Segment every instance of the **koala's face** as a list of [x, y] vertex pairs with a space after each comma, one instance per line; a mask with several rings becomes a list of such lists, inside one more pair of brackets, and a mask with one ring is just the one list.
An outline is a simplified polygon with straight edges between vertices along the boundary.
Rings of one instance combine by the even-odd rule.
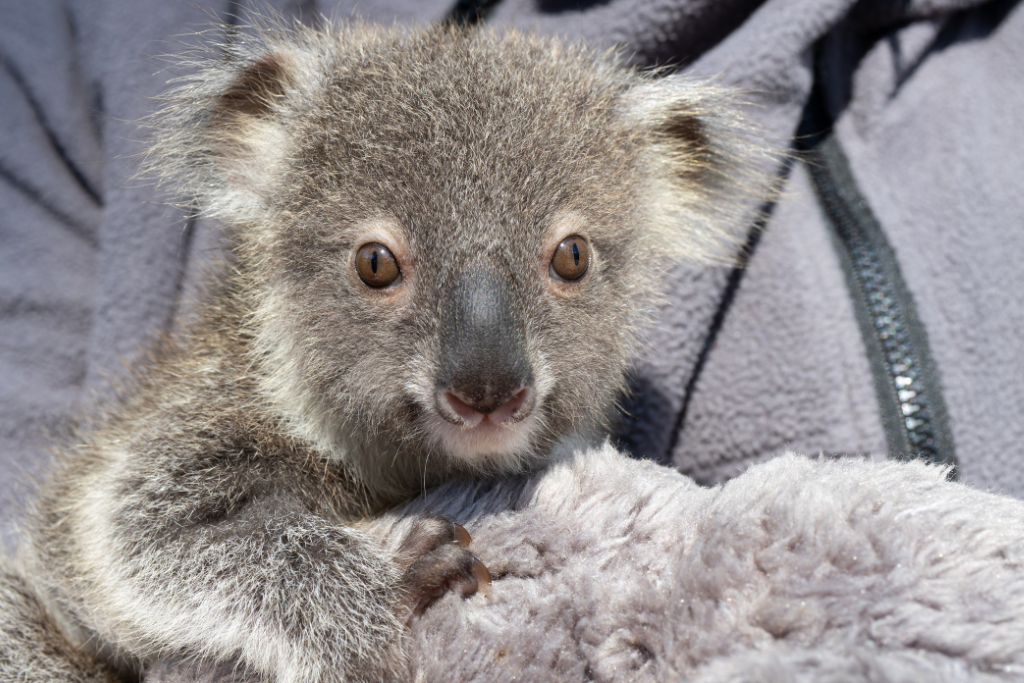
[[[638, 232], [638, 142], [612, 111], [622, 83], [550, 78], [551, 67], [517, 84], [500, 72], [516, 55], [489, 54], [491, 65], [472, 60], [466, 38], [461, 45], [422, 47], [416, 61], [436, 68], [419, 83], [412, 63], [397, 65], [391, 77], [366, 75], [373, 62], [348, 61], [333, 70], [305, 117], [293, 121], [294, 141], [281, 193], [274, 203], [286, 213], [267, 242], [267, 284], [291, 314], [283, 322], [303, 363], [300, 372], [321, 411], [332, 414], [346, 429], [395, 439], [469, 466], [499, 469], [549, 447], [551, 440], [593, 427], [606, 418], [621, 383], [640, 292], [648, 289], [657, 269]], [[538, 70], [527, 61], [519, 69]]]
[[[360, 28], [329, 35], [283, 33], [221, 73], [221, 86], [211, 85], [203, 141], [222, 189], [207, 201], [239, 225], [240, 261], [253, 293], [256, 362], [263, 368], [265, 390], [296, 430], [324, 447], [379, 459], [436, 458], [437, 467], [507, 470], [548, 450], [553, 441], [603, 425], [622, 385], [635, 325], [669, 257], [687, 242], [667, 233], [666, 224], [690, 219], [694, 233], [709, 231], [701, 185], [713, 186], [706, 124], [692, 109], [693, 101], [651, 96], [651, 83], [585, 50], [522, 36], [438, 29], [406, 34]], [[386, 467], [388, 462], [361, 463], [363, 472]]]
[[284, 269], [281, 295], [292, 314], [285, 323], [297, 342], [293, 348], [305, 359], [301, 372], [323, 410], [334, 408], [339, 421], [367, 432], [419, 440], [430, 450], [475, 466], [502, 466], [547, 445], [549, 441], [600, 422], [622, 380], [634, 303], [625, 269], [641, 266], [602, 221], [572, 209], [556, 209], [534, 216], [505, 212], [439, 211], [447, 197], [436, 194], [420, 197], [414, 215], [409, 204], [381, 199], [374, 207], [382, 214], [351, 217], [327, 202], [319, 206], [316, 225], [296, 225], [281, 245]]

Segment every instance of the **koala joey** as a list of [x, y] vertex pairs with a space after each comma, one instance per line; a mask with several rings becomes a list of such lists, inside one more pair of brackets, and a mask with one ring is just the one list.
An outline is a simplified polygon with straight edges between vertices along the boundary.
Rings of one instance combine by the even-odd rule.
[[716, 259], [761, 187], [759, 153], [726, 90], [626, 67], [619, 55], [520, 33], [451, 27], [381, 28], [358, 24], [307, 28], [272, 23], [205, 50], [156, 118], [150, 165], [223, 225], [229, 254], [211, 277], [195, 320], [155, 344], [125, 389], [86, 420], [53, 468], [36, 501], [31, 539], [34, 568], [68, 637], [83, 647], [138, 665], [169, 654], [235, 663], [272, 681], [293, 682], [376, 680], [400, 675], [402, 630], [432, 599], [452, 589], [470, 595], [490, 578], [469, 547], [469, 535], [451, 520], [426, 516], [404, 527], [403, 538], [377, 538], [364, 522], [443, 479], [522, 473], [543, 464], [555, 451], [604, 439], [639, 326], [667, 264]]

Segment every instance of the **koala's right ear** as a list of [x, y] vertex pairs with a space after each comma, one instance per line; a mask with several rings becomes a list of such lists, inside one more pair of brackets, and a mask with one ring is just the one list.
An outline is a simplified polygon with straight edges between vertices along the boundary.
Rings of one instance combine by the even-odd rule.
[[301, 81], [299, 65], [303, 58], [301, 47], [273, 42], [273, 34], [265, 32], [239, 41], [229, 47], [213, 47], [209, 54], [184, 65], [195, 73], [179, 80], [177, 87], [164, 97], [166, 106], [151, 119], [156, 139], [148, 154], [146, 167], [199, 201], [205, 213], [244, 221], [259, 213], [281, 176], [292, 145], [289, 124], [302, 89], [310, 86]]
[[288, 138], [286, 132], [287, 104], [289, 91], [294, 91], [294, 80], [289, 69], [289, 57], [281, 52], [270, 52], [243, 66], [224, 91], [212, 101], [207, 124], [207, 132], [212, 158], [219, 171], [232, 188], [240, 190], [249, 189], [257, 192], [271, 184], [274, 173], [287, 152]]

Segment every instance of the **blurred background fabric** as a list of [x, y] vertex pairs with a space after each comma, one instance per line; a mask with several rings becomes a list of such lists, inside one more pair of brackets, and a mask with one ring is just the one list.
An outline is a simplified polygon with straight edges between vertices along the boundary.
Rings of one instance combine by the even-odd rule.
[[[770, 138], [790, 147], [814, 90], [820, 94], [857, 186], [888, 241], [926, 336], [962, 481], [984, 489], [1024, 498], [1024, 368], [1020, 350], [1024, 329], [1024, 110], [1024, 11], [1019, 2], [963, 0], [508, 0], [488, 3], [486, 22], [619, 46], [639, 66], [661, 65], [743, 89], [748, 114]], [[149, 338], [189, 313], [204, 262], [217, 252], [217, 226], [178, 207], [184, 198], [168, 196], [138, 174], [139, 155], [147, 148], [144, 118], [160, 106], [156, 98], [183, 68], [172, 57], [239, 24], [261, 6], [314, 25], [320, 18], [423, 23], [443, 20], [453, 10], [454, 0], [211, 2], [191, 0], [0, 0], [0, 531], [8, 548], [15, 544], [16, 511], [47, 461], [46, 441], [89, 395], [110, 391]], [[718, 483], [786, 449], [837, 456], [895, 456], [885, 426], [914, 416], [888, 414], [878, 398], [868, 348], [833, 232], [817, 198], [807, 163], [799, 158], [779, 166], [787, 184], [760, 231], [751, 226], [740, 267], [678, 268], [673, 273], [633, 374], [617, 441], [634, 455], [672, 464], [704, 484]]]

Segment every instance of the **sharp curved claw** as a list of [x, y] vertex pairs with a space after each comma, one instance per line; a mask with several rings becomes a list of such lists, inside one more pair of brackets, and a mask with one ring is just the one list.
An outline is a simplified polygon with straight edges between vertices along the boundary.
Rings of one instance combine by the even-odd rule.
[[480, 591], [486, 595], [489, 595], [492, 581], [490, 573], [486, 567], [479, 559], [475, 558], [472, 568], [472, 574], [477, 584]]
[[454, 527], [454, 539], [457, 544], [466, 549], [470, 544], [472, 540], [471, 536], [465, 528], [455, 522]]

